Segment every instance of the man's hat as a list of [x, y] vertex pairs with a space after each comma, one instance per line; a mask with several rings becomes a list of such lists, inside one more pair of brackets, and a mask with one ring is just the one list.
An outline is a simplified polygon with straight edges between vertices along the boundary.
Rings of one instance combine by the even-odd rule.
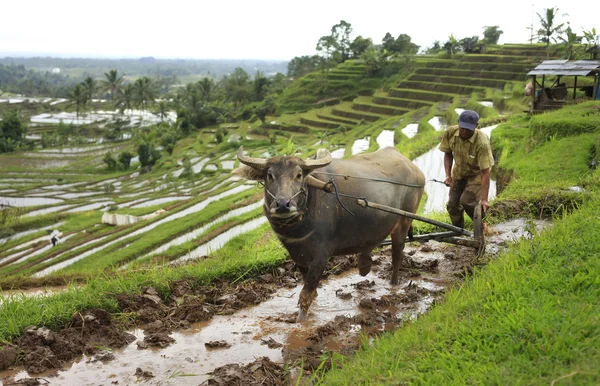
[[475, 111], [471, 110], [464, 110], [460, 115], [458, 121], [458, 127], [470, 130], [475, 130], [479, 120], [479, 116]]

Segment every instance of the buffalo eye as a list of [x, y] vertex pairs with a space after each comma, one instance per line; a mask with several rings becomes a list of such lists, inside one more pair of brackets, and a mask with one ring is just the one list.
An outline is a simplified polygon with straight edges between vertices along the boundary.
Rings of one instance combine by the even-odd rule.
[[296, 179], [299, 181], [301, 181], [303, 176], [302, 172], [298, 172], [297, 176], [296, 174]]
[[274, 177], [271, 171], [269, 170], [267, 173], [267, 180], [269, 181], [273, 181], [274, 179]]

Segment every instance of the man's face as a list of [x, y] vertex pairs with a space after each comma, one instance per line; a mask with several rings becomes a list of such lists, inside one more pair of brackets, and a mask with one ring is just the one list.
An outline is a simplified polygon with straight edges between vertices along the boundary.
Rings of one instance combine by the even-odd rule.
[[472, 130], [461, 128], [459, 126], [459, 136], [464, 140], [468, 140], [474, 134], [474, 130]]

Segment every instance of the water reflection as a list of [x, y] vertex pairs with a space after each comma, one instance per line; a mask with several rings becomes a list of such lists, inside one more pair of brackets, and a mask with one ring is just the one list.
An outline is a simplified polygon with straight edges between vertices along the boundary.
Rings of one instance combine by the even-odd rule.
[[176, 260], [179, 261], [183, 261], [208, 255], [213, 252], [221, 248], [229, 241], [235, 237], [248, 232], [257, 228], [261, 225], [267, 222], [267, 218], [264, 215], [255, 219], [234, 227], [220, 234], [216, 237], [185, 255]]
[[369, 148], [370, 141], [370, 137], [364, 137], [366, 138], [359, 139], [354, 142], [352, 148], [352, 155], [360, 154], [361, 153], [365, 151]]
[[379, 148], [392, 147], [394, 146], [394, 134], [395, 134], [394, 130], [383, 130], [380, 135], [376, 138], [376, 141], [379, 146]]
[[418, 124], [416, 123], [413, 123], [409, 124], [400, 131], [405, 134], [408, 138], [413, 138], [418, 132]]

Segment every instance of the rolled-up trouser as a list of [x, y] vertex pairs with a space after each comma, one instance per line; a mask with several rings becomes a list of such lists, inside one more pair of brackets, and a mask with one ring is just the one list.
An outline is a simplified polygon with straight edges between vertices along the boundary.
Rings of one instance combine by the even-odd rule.
[[474, 211], [481, 198], [481, 178], [474, 177], [467, 179], [461, 179], [454, 182], [449, 194], [449, 200], [447, 204], [447, 209], [453, 225], [464, 229], [464, 211], [468, 214], [471, 219], [473, 219]]

